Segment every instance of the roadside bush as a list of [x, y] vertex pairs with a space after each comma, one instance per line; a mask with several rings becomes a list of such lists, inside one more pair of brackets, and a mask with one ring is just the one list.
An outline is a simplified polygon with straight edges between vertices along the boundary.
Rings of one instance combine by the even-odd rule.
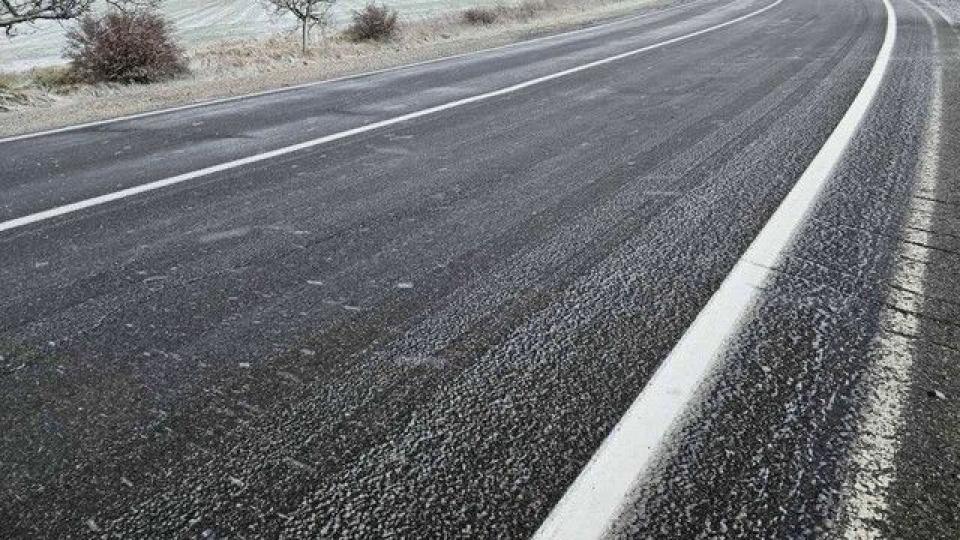
[[385, 41], [396, 37], [399, 30], [397, 10], [393, 10], [382, 4], [378, 5], [371, 2], [366, 5], [364, 9], [352, 13], [352, 23], [346, 31], [347, 37], [353, 41]]
[[187, 63], [182, 50], [174, 41], [169, 23], [159, 14], [149, 11], [115, 11], [100, 17], [86, 16], [80, 20], [78, 27], [67, 33], [68, 44], [64, 54], [71, 62], [71, 67], [76, 77], [85, 82], [152, 83], [173, 78], [188, 72]]
[[472, 25], [489, 25], [494, 23], [499, 19], [499, 14], [496, 9], [487, 7], [472, 7], [463, 11], [461, 14], [463, 22]]

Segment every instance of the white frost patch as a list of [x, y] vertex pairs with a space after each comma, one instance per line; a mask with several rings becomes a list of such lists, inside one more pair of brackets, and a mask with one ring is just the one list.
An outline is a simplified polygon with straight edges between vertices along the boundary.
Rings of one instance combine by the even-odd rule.
[[299, 469], [306, 471], [313, 472], [317, 470], [312, 466], [296, 459], [288, 456], [283, 459], [284, 462], [293, 467]]
[[277, 371], [277, 375], [280, 377], [293, 383], [299, 384], [303, 382], [301, 379], [295, 375], [289, 372], [285, 371]]
[[[888, 491], [896, 476], [894, 460], [904, 424], [903, 409], [908, 397], [911, 367], [914, 359], [910, 336], [918, 335], [920, 322], [917, 318], [898, 311], [888, 310], [882, 317], [881, 328], [894, 330], [899, 334], [885, 333], [877, 344], [878, 357], [870, 375], [874, 388], [866, 405], [865, 414], [851, 456], [853, 474], [843, 486], [844, 499], [840, 515], [846, 519], [842, 537], [851, 540], [879, 539], [884, 536], [875, 524], [883, 522], [889, 508]], [[915, 228], [909, 235], [913, 243], [901, 243], [901, 258], [919, 261], [914, 265], [899, 264], [892, 281], [922, 292], [929, 251], [921, 246], [928, 244], [934, 205], [929, 199], [917, 198], [912, 209], [913, 215], [909, 217]], [[932, 193], [936, 186], [940, 140], [941, 82], [938, 75], [935, 84], [928, 124], [924, 137], [917, 188], [917, 193]], [[906, 312], [919, 312], [922, 307], [922, 294], [903, 294], [895, 289], [889, 293], [888, 302]]]
[[441, 368], [446, 365], [446, 361], [442, 358], [436, 356], [422, 355], [408, 355], [396, 357], [394, 361], [397, 366], [402, 367], [422, 367]]
[[203, 244], [215, 242], [223, 240], [241, 237], [249, 233], [250, 229], [248, 226], [235, 229], [209, 234], [203, 236], [198, 239], [199, 243]]

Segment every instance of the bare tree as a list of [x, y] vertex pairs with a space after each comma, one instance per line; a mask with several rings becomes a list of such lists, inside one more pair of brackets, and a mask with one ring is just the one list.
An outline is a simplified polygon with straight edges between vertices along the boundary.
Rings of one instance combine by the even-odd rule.
[[151, 11], [157, 9], [163, 1], [161, 0], [106, 0], [107, 4], [121, 12], [142, 11]]
[[9, 35], [17, 25], [42, 20], [67, 20], [77, 18], [88, 10], [93, 0], [0, 0], [0, 28]]
[[269, 8], [281, 15], [289, 13], [296, 17], [300, 24], [302, 36], [302, 52], [306, 53], [308, 39], [310, 28], [314, 26], [324, 27], [330, 23], [330, 11], [337, 0], [264, 0]]

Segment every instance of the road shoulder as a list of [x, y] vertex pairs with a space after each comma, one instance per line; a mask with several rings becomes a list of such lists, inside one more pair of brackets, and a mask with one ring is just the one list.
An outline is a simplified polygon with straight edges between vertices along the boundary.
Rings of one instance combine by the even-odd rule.
[[[894, 458], [895, 477], [889, 492], [889, 513], [878, 529], [885, 536], [893, 538], [960, 538], [960, 418], [957, 414], [960, 396], [960, 288], [956, 271], [960, 263], [960, 125], [960, 35], [936, 14], [921, 4], [936, 26], [942, 77], [941, 84], [942, 92], [939, 133], [939, 148], [933, 149], [939, 160], [935, 184], [929, 190], [917, 190], [913, 207], [920, 205], [928, 209], [929, 230], [921, 231], [927, 241], [913, 247], [923, 251], [925, 261], [917, 311], [900, 315], [914, 321], [916, 333], [905, 337], [912, 355], [906, 401], [903, 405], [901, 443]], [[917, 234], [918, 230], [907, 230], [908, 234]]]

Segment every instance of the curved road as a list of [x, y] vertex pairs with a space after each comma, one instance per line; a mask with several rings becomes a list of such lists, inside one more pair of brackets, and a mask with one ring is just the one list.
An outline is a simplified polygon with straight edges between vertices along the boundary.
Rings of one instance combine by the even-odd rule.
[[[604, 25], [457, 58], [210, 105], [0, 142], [0, 537], [233, 538], [286, 537], [526, 537], [535, 532], [814, 158], [863, 85], [884, 40], [887, 17], [881, 0], [702, 0], [676, 3]], [[960, 497], [960, 286], [954, 280], [960, 246], [960, 130], [960, 46], [956, 30], [925, 4], [893, 0], [898, 25], [893, 55], [876, 98], [823, 191], [721, 362], [623, 506], [609, 534], [626, 537], [958, 537]]]

